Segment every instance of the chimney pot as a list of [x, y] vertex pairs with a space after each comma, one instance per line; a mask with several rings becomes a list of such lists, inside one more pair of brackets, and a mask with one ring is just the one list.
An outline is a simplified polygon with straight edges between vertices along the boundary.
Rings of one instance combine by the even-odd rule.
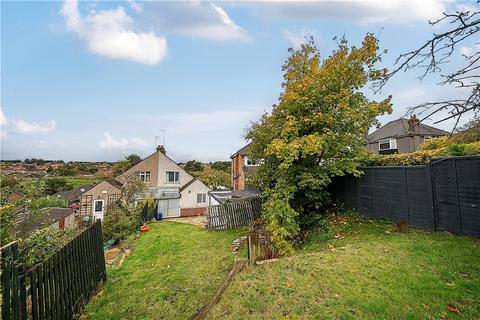
[[159, 151], [164, 154], [166, 155], [166, 150], [164, 146], [162, 145], [158, 145], [157, 148], [157, 152]]
[[415, 114], [413, 115], [412, 115], [408, 121], [408, 127], [409, 133], [418, 133], [420, 132], [420, 128], [419, 123], [420, 125], [420, 119], [419, 121]]

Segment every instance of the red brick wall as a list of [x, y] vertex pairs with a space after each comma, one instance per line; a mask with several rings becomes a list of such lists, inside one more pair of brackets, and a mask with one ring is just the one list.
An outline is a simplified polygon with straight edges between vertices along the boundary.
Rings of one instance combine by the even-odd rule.
[[232, 189], [235, 190], [244, 190], [245, 188], [245, 176], [243, 170], [244, 161], [244, 157], [240, 155], [237, 154], [232, 160]]
[[186, 209], [181, 209], [180, 216], [183, 217], [195, 216], [204, 215], [206, 212], [206, 208], [184, 208]]

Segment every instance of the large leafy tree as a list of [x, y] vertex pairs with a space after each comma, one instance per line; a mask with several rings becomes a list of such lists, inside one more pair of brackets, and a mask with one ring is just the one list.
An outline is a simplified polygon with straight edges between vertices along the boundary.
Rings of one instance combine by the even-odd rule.
[[284, 76], [283, 89], [278, 104], [274, 105], [271, 113], [265, 113], [259, 121], [252, 124], [247, 133], [247, 138], [252, 140], [250, 151], [253, 158], [263, 159], [263, 164], [255, 174], [254, 181], [263, 191], [266, 198], [263, 208], [263, 214], [274, 243], [284, 254], [292, 252], [292, 241], [299, 235], [301, 230], [312, 227], [321, 216], [319, 212], [328, 199], [327, 187], [333, 177], [347, 173], [358, 174], [357, 168], [359, 155], [364, 152], [365, 138], [368, 128], [375, 124], [377, 116], [391, 111], [390, 97], [378, 102], [368, 99], [363, 92], [364, 85], [372, 81], [377, 81], [386, 74], [386, 70], [375, 68], [380, 59], [378, 40], [369, 33], [364, 39], [361, 47], [348, 47], [347, 41], [342, 38], [337, 49], [326, 60], [321, 60], [319, 52], [312, 39], [297, 50], [289, 49], [291, 55], [283, 66]]

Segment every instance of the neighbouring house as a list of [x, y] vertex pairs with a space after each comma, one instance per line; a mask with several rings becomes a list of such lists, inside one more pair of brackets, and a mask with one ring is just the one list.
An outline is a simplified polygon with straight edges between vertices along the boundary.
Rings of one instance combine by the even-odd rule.
[[406, 119], [402, 118], [397, 120], [391, 121], [374, 132], [367, 137], [367, 149], [378, 154], [408, 153], [417, 151], [423, 143], [431, 139], [443, 136], [450, 134], [443, 130], [426, 125], [420, 122], [414, 114], [410, 119]]
[[46, 227], [51, 227], [55, 229], [62, 230], [69, 228], [73, 228], [77, 227], [77, 223], [75, 218], [76, 210], [69, 208], [59, 208], [54, 207], [50, 208], [46, 208], [42, 209], [37, 213], [33, 215], [29, 214], [28, 218], [22, 220], [17, 224], [15, 228], [15, 232], [20, 236], [25, 236], [34, 231]]
[[261, 196], [261, 192], [257, 190], [250, 190], [246, 189], [248, 190], [218, 190], [210, 191], [209, 193], [212, 198], [218, 203], [221, 204], [228, 202], [234, 202], [243, 199], [252, 197]]
[[152, 198], [157, 200], [158, 208], [158, 212], [161, 212], [163, 217], [195, 216], [204, 214], [208, 205], [213, 204], [217, 204], [216, 200], [208, 196], [211, 189], [202, 182], [192, 176], [174, 161], [167, 156], [164, 146], [158, 146], [156, 152], [147, 157], [115, 179], [123, 185], [130, 174], [137, 174], [141, 180], [145, 183], [148, 188], [145, 198]]
[[114, 207], [116, 201], [120, 199], [122, 185], [118, 182], [112, 179], [99, 182], [83, 192], [80, 198], [80, 216], [91, 216], [94, 222], [98, 219], [103, 220], [105, 214]]
[[62, 198], [67, 201], [71, 208], [75, 209], [79, 209], [80, 207], [80, 201], [81, 197], [83, 194], [94, 186], [94, 184], [89, 184], [91, 185], [85, 185], [71, 190], [61, 191], [58, 192], [53, 195], [54, 196]]
[[247, 153], [250, 143], [240, 149], [236, 152], [230, 157], [232, 163], [231, 168], [231, 186], [233, 190], [243, 190], [250, 189], [248, 186], [248, 175], [253, 172], [258, 168], [259, 164], [252, 159]]

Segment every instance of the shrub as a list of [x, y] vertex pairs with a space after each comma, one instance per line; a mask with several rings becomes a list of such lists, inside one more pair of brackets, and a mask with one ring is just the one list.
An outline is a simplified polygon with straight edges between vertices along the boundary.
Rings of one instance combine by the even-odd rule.
[[438, 137], [440, 138], [431, 139], [430, 141], [426, 142], [421, 145], [420, 150], [432, 150], [444, 148], [454, 142], [448, 137]]
[[448, 151], [448, 155], [453, 156], [465, 156], [474, 155], [476, 151], [467, 144], [460, 143], [456, 143], [448, 146], [447, 151]]
[[44, 192], [48, 195], [52, 195], [60, 191], [63, 191], [72, 189], [72, 186], [68, 184], [68, 183], [65, 179], [59, 178], [50, 178], [45, 180], [45, 185]]
[[60, 230], [50, 227], [49, 227], [34, 231], [31, 235], [24, 239], [19, 239], [19, 252], [20, 250], [19, 261], [20, 267], [24, 270], [26, 270], [38, 263], [43, 261], [59, 250], [78, 235], [78, 229], [72, 229]]
[[35, 199], [33, 199], [31, 203], [31, 210], [36, 211], [42, 209], [42, 208], [55, 207], [67, 208], [68, 206], [68, 202], [64, 199], [60, 197], [50, 196], [44, 196], [46, 197], [42, 197]]
[[113, 239], [118, 242], [125, 240], [129, 235], [136, 232], [140, 226], [140, 219], [139, 215], [130, 215], [122, 209], [116, 209], [105, 216], [102, 226], [103, 226], [103, 233], [104, 241], [107, 241]]
[[13, 230], [15, 226], [15, 216], [13, 211], [14, 205], [8, 204], [0, 207], [0, 246], [6, 245], [8, 243], [14, 240]]

